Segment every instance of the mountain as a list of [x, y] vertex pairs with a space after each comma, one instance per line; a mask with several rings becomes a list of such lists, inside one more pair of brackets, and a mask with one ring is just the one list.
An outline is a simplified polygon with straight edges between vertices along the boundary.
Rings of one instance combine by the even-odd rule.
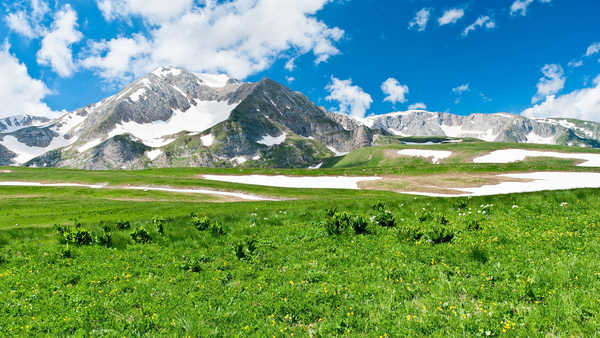
[[55, 120], [27, 116], [0, 120], [0, 165], [17, 165], [63, 167], [90, 169], [135, 169], [151, 167], [230, 167], [237, 166], [291, 168], [318, 166], [325, 159], [375, 144], [383, 136], [438, 136], [462, 138], [477, 138], [487, 141], [558, 144], [577, 146], [600, 147], [600, 125], [592, 122], [564, 119], [534, 120], [511, 114], [475, 114], [467, 116], [414, 110], [355, 119], [319, 108], [305, 96], [267, 78], [254, 83], [242, 82], [223, 75], [198, 74], [171, 67], [161, 67], [132, 83], [116, 94], [101, 101], [66, 114]]
[[398, 136], [442, 136], [460, 138], [475, 138], [490, 142], [505, 142], [551, 144], [575, 146], [600, 147], [600, 124], [592, 122], [561, 118], [543, 119], [530, 119], [517, 115], [504, 113], [490, 114], [474, 114], [466, 116], [417, 110], [373, 116], [358, 120], [357, 122], [370, 128], [378, 128]]
[[34, 166], [50, 166], [92, 169], [186, 166], [205, 166], [224, 167], [231, 166], [304, 167], [320, 163], [323, 159], [370, 145], [378, 133], [367, 127], [344, 128], [305, 96], [269, 79], [264, 79], [255, 83], [246, 83], [220, 75], [195, 74], [176, 68], [162, 67], [134, 82], [115, 95], [67, 114], [58, 119], [42, 125], [0, 134], [0, 161], [5, 164], [22, 164]]
[[0, 133], [8, 133], [23, 128], [31, 126], [38, 126], [51, 121], [47, 118], [28, 115], [18, 115], [4, 118], [0, 118]]

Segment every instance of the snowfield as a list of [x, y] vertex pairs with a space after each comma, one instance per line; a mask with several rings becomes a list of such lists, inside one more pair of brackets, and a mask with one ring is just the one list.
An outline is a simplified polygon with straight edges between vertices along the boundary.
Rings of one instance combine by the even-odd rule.
[[433, 164], [439, 164], [441, 160], [448, 158], [452, 155], [452, 151], [437, 151], [433, 150], [413, 149], [403, 149], [405, 150], [398, 151], [398, 155], [405, 156], [416, 157], [431, 158]]
[[207, 180], [244, 184], [265, 186], [287, 188], [331, 189], [346, 189], [355, 190], [359, 189], [358, 183], [366, 181], [372, 181], [381, 180], [381, 177], [346, 177], [342, 176], [332, 177], [309, 177], [281, 176], [254, 175], [242, 176], [213, 175], [203, 175], [202, 177]]
[[0, 144], [17, 155], [17, 156], [12, 160], [18, 164], [23, 164], [49, 151], [61, 148], [71, 144], [77, 139], [68, 140], [61, 136], [55, 137], [48, 146], [43, 148], [41, 147], [27, 146], [26, 144], [19, 142], [13, 135], [4, 136], [4, 137]]
[[214, 190], [200, 189], [169, 188], [165, 187], [135, 186], [118, 186], [114, 187], [105, 185], [96, 185], [72, 183], [55, 183], [25, 182], [0, 182], [0, 186], [36, 187], [47, 187], [70, 188], [110, 189], [121, 190], [153, 191], [180, 193], [200, 194], [209, 195], [238, 198], [243, 200], [252, 201], [275, 201], [277, 200], [254, 195], [241, 193], [218, 191]]
[[159, 140], [167, 136], [176, 134], [183, 131], [194, 132], [202, 132], [228, 119], [232, 111], [240, 102], [231, 104], [225, 101], [202, 101], [196, 100], [194, 104], [186, 112], [176, 111], [168, 121], [156, 121], [152, 123], [141, 124], [131, 121], [117, 124], [115, 128], [109, 133], [108, 138], [125, 134], [130, 134], [139, 139], [146, 145], [152, 147], [158, 147], [167, 145]]
[[563, 159], [573, 159], [582, 160], [586, 162], [577, 165], [583, 167], [600, 167], [600, 154], [584, 153], [562, 153], [556, 152], [536, 151], [517, 149], [506, 149], [492, 152], [491, 153], [474, 159], [473, 163], [499, 163], [497, 164], [511, 163], [525, 160], [528, 157], [551, 157]]
[[269, 147], [277, 145], [279, 145], [285, 142], [287, 135], [284, 133], [279, 136], [275, 137], [274, 137], [270, 135], [264, 135], [261, 140], [257, 141], [257, 143], [262, 144]]

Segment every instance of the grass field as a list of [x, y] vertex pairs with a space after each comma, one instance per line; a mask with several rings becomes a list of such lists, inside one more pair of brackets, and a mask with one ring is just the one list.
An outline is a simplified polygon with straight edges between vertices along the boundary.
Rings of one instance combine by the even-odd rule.
[[[477, 165], [452, 161], [433, 166], [424, 159], [399, 159], [395, 163], [359, 164], [359, 157], [337, 160], [355, 163], [321, 170], [183, 169], [158, 169], [135, 172], [121, 171], [84, 172], [78, 170], [1, 168], [0, 181], [107, 183], [112, 186], [147, 185], [206, 188], [246, 192], [285, 199], [273, 202], [233, 202], [212, 196], [107, 189], [0, 187], [0, 331], [3, 335], [26, 336], [301, 336], [549, 336], [594, 336], [600, 324], [600, 193], [592, 189], [457, 199], [425, 198], [380, 191], [282, 189], [198, 180], [198, 174], [279, 173], [305, 175], [375, 174], [420, 175], [454, 172], [497, 172], [543, 170], [597, 170], [572, 166], [572, 161], [529, 161], [507, 165]], [[483, 151], [484, 145], [460, 144], [452, 148]], [[384, 203], [384, 208], [373, 209], [378, 200]]]

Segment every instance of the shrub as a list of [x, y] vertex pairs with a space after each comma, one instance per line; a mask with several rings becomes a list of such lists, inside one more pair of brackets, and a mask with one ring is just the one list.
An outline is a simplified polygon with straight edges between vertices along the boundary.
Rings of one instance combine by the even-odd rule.
[[226, 232], [224, 227], [220, 222], [216, 221], [214, 222], [210, 222], [209, 227], [210, 232], [214, 235], [224, 235]]
[[65, 247], [61, 247], [59, 250], [59, 255], [60, 257], [65, 259], [74, 257], [74, 255], [70, 247], [68, 245]]
[[253, 258], [256, 250], [257, 248], [256, 244], [256, 240], [252, 238], [248, 238], [243, 242], [237, 243], [234, 248], [235, 250], [236, 257], [241, 260], [248, 260]]
[[203, 271], [203, 264], [210, 262], [209, 258], [205, 256], [202, 256], [198, 257], [184, 258], [185, 262], [182, 265], [182, 269], [186, 271], [199, 272]]
[[351, 225], [356, 234], [363, 234], [368, 232], [367, 228], [368, 226], [368, 221], [362, 216], [358, 215], [351, 218]]
[[403, 225], [398, 231], [398, 235], [401, 239], [413, 241], [419, 241], [424, 235], [424, 234], [421, 228], [416, 226], [410, 225]]
[[60, 241], [63, 243], [68, 243], [78, 245], [89, 245], [93, 244], [93, 237], [90, 231], [82, 227], [82, 226], [79, 222], [74, 228], [61, 226], [62, 225], [54, 225], [60, 237]]
[[393, 216], [389, 210], [383, 210], [385, 211], [380, 211], [376, 216], [375, 214], [374, 222], [380, 226], [385, 227], [394, 227], [396, 226], [396, 222]]
[[152, 220], [153, 227], [154, 227], [159, 234], [164, 235], [164, 227], [165, 221], [163, 218], [159, 217], [154, 217]]
[[455, 236], [453, 231], [450, 227], [442, 225], [433, 225], [429, 230], [427, 234], [428, 239], [431, 243], [435, 244], [450, 243]]
[[112, 244], [112, 235], [110, 231], [110, 228], [106, 227], [105, 227], [102, 234], [96, 238], [96, 242], [103, 246], [110, 247]]
[[152, 240], [149, 234], [144, 227], [140, 226], [138, 226], [134, 231], [130, 233], [131, 238], [137, 243], [148, 243]]
[[349, 226], [351, 221], [351, 215], [346, 212], [335, 212], [333, 215], [327, 218], [323, 225], [325, 229], [329, 235], [338, 235], [344, 233]]
[[129, 221], [121, 221], [117, 222], [117, 229], [122, 230], [126, 230], [131, 228], [131, 225]]
[[210, 225], [210, 221], [208, 217], [204, 216], [205, 217], [199, 217], [193, 214], [192, 218], [192, 222], [198, 231], [203, 231], [208, 229]]

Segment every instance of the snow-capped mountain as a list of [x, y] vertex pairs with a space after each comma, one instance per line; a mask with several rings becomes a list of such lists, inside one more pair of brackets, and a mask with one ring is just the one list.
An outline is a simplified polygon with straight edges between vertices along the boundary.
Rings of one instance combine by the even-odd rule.
[[40, 117], [29, 115], [17, 115], [4, 118], [0, 118], [0, 133], [6, 133], [18, 130], [19, 129], [31, 126], [38, 126], [43, 124], [49, 121], [49, 118]]
[[554, 144], [598, 147], [600, 138], [600, 125], [593, 122], [557, 118], [553, 119], [530, 119], [517, 115], [504, 113], [490, 114], [474, 114], [466, 116], [417, 110], [393, 113], [367, 117], [356, 122], [369, 127], [381, 129], [398, 136], [442, 136], [460, 138], [475, 138], [490, 142], [514, 142], [521, 143]]
[[60, 166], [93, 169], [118, 168], [141, 168], [151, 166], [225, 166], [249, 164], [278, 167], [316, 165], [323, 159], [338, 153], [347, 152], [372, 143], [374, 135], [369, 128], [359, 127], [354, 130], [346, 130], [304, 96], [268, 79], [264, 79], [256, 83], [246, 83], [220, 75], [195, 74], [176, 68], [163, 68], [158, 69], [129, 85], [120, 92], [97, 103], [71, 112], [58, 119], [36, 127], [31, 127], [0, 135], [0, 159], [2, 164], [24, 164], [42, 166]]
[[196, 74], [177, 68], [161, 67], [132, 83], [118, 93], [99, 102], [76, 110], [51, 121], [29, 117], [0, 120], [4, 128], [0, 133], [0, 165], [52, 166], [91, 169], [204, 166], [304, 167], [318, 166], [324, 159], [376, 143], [381, 136], [443, 136], [464, 138], [469, 137], [490, 141], [541, 143], [600, 147], [600, 125], [592, 122], [561, 119], [533, 120], [510, 114], [477, 114], [465, 116], [416, 110], [375, 116], [357, 120], [319, 108], [304, 95], [266, 78], [256, 83], [241, 82], [223, 75]]

